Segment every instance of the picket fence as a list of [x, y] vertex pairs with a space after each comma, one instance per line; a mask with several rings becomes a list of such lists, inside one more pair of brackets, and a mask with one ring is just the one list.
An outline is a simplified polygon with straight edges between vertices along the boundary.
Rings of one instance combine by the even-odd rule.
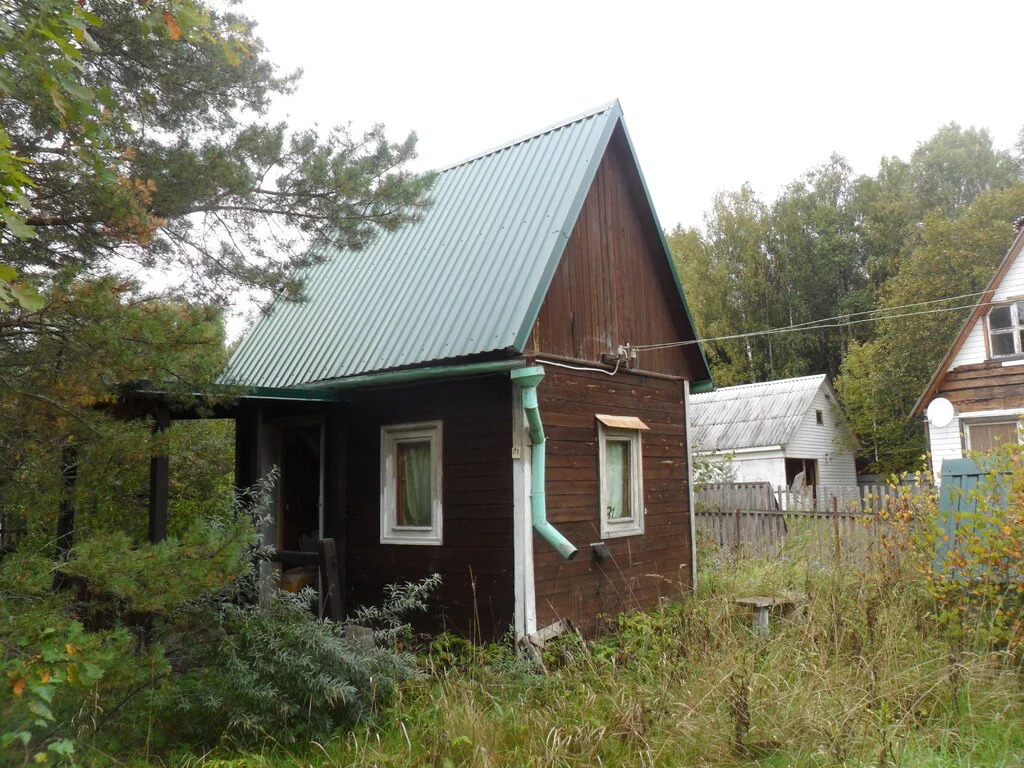
[[884, 485], [856, 486], [820, 486], [795, 489], [772, 486], [766, 483], [728, 483], [700, 486], [695, 489], [695, 525], [698, 536], [713, 542], [723, 549], [767, 556], [777, 556], [787, 547], [807, 557], [843, 560], [862, 560], [875, 550], [881, 537], [889, 528], [881, 511], [886, 511], [898, 496], [896, 490]]

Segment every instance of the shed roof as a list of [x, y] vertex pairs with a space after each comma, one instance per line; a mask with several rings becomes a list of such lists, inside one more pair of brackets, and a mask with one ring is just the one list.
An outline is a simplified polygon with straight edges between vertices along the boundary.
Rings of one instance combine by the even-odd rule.
[[749, 448], [779, 446], [785, 445], [792, 437], [811, 404], [813, 398], [823, 385], [828, 386], [825, 374], [720, 388], [708, 393], [693, 395], [690, 400], [695, 443], [700, 451], [726, 451]]
[[260, 318], [233, 354], [223, 382], [264, 387], [298, 386], [489, 353], [521, 354], [609, 140], [623, 116], [617, 100], [440, 172], [431, 193], [432, 204], [418, 223], [381, 234], [362, 252], [326, 248], [326, 261], [298, 272], [308, 298], [303, 304], [278, 301], [269, 315]]

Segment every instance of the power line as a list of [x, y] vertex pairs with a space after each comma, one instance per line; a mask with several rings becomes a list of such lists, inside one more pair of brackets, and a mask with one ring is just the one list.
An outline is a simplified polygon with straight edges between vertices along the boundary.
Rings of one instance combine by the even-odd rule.
[[[794, 332], [803, 332], [821, 329], [843, 328], [854, 325], [884, 320], [972, 309], [979, 306], [990, 306], [1003, 302], [976, 302], [972, 304], [893, 314], [894, 310], [911, 308], [984, 295], [988, 290], [944, 298], [846, 314], [776, 328], [701, 339], [632, 346], [636, 351], [648, 351], [709, 342], [739, 339]], [[864, 315], [878, 315], [870, 317], [860, 317]], [[831, 323], [837, 319], [844, 322]]]

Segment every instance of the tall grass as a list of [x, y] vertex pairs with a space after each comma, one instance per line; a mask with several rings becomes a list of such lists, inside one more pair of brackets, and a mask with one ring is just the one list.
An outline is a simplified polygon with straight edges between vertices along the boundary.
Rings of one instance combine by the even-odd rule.
[[[194, 757], [184, 762], [198, 766], [530, 766], [1018, 766], [1024, 763], [1024, 688], [1020, 657], [997, 647], [949, 637], [940, 624], [926, 582], [907, 569], [813, 565], [791, 549], [773, 560], [737, 557], [706, 550], [697, 593], [683, 592], [654, 611], [620, 616], [614, 633], [590, 642], [568, 635], [552, 643], [545, 654], [546, 674], [501, 647], [477, 648], [446, 637], [434, 643], [424, 660], [433, 674], [402, 689], [389, 710], [370, 723], [326, 743], [218, 760]], [[756, 635], [737, 595], [796, 595], [800, 606], [787, 615], [773, 615], [769, 636]]]

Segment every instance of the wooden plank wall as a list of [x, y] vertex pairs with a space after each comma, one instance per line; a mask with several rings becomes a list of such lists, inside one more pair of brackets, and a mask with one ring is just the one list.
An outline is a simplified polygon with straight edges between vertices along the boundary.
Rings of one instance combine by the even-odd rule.
[[999, 362], [987, 362], [960, 366], [944, 374], [938, 386], [936, 394], [948, 398], [960, 412], [1014, 408], [1024, 407], [1024, 366], [1004, 366]]
[[[512, 416], [511, 381], [505, 375], [354, 393], [347, 420], [347, 521], [344, 545], [346, 552], [347, 609], [381, 602], [386, 584], [420, 579], [437, 571], [444, 579], [430, 614], [411, 617], [419, 628], [426, 630], [449, 629], [468, 637], [488, 639], [503, 633], [514, 620], [513, 563], [513, 506], [511, 452]], [[443, 420], [443, 546], [379, 544], [380, 426], [435, 419]]]
[[[600, 165], [536, 321], [527, 350], [598, 362], [602, 353], [613, 352], [619, 344], [651, 344], [693, 338], [674, 284], [673, 276], [647, 206], [630, 173], [630, 165], [620, 140], [613, 140]], [[641, 353], [639, 369], [691, 378], [693, 347], [679, 347]]]
[[[599, 615], [613, 619], [618, 612], [653, 606], [661, 595], [675, 595], [690, 587], [690, 540], [683, 382], [626, 373], [609, 376], [600, 373], [571, 371], [549, 366], [539, 389], [541, 415], [547, 437], [547, 499], [549, 520], [581, 550], [575, 560], [566, 562], [540, 536], [534, 535], [536, 597], [539, 628], [566, 617], [588, 634], [600, 629]], [[646, 534], [604, 540], [613, 557], [598, 561], [589, 544], [600, 541], [597, 420], [597, 413], [640, 417], [651, 429], [642, 433]]]

